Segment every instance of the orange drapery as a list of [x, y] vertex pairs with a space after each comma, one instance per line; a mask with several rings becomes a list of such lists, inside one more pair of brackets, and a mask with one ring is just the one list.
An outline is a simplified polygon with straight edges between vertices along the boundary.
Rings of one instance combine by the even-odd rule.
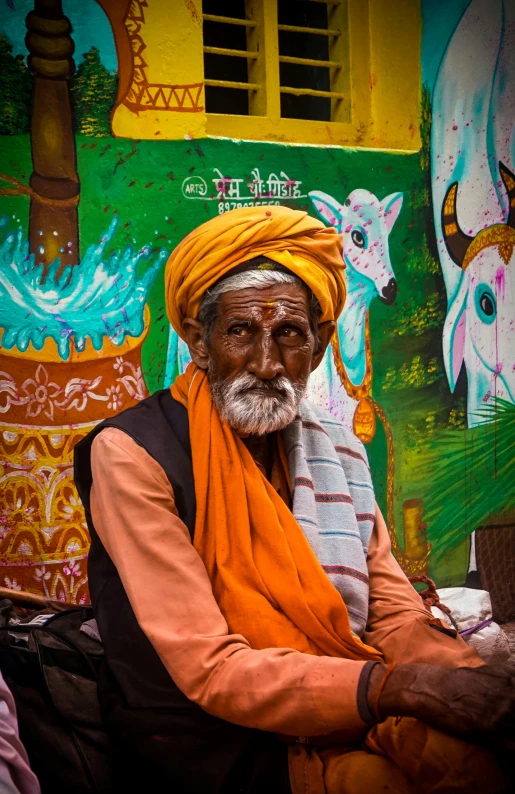
[[190, 363], [184, 375], [179, 376], [172, 387], [172, 395], [188, 409], [197, 509], [194, 545], [203, 560], [212, 583], [214, 595], [232, 633], [241, 633], [254, 648], [285, 647], [309, 653], [360, 660], [381, 659], [381, 654], [365, 644], [351, 632], [346, 606], [323, 570], [295, 518], [278, 494], [262, 474], [240, 438], [220, 417], [212, 401], [206, 373]]

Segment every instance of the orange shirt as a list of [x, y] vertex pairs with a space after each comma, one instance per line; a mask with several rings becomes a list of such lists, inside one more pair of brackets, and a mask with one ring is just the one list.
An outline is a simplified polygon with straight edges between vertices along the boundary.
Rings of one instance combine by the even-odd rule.
[[[331, 657], [317, 657], [286, 648], [252, 649], [242, 635], [231, 634], [214, 598], [207, 572], [175, 507], [173, 489], [160, 465], [127, 434], [116, 428], [106, 428], [95, 439], [92, 446], [92, 469], [91, 514], [97, 532], [119, 574], [136, 617], [173, 679], [187, 697], [215, 716], [245, 726], [287, 734], [309, 736], [345, 729], [350, 734], [361, 732], [364, 726], [357, 709], [357, 685], [364, 662]], [[364, 642], [381, 650], [387, 661], [432, 663], [450, 667], [482, 665], [479, 655], [459, 638], [453, 639], [428, 627], [431, 617], [391, 554], [389, 535], [379, 508], [369, 551], [370, 611]]]

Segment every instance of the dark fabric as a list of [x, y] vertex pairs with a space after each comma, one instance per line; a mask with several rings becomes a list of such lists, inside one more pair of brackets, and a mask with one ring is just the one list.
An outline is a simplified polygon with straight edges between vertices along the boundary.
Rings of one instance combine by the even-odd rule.
[[111, 730], [115, 749], [117, 780], [126, 780], [127, 785], [163, 786], [177, 793], [193, 794], [287, 794], [290, 790], [286, 748], [272, 734], [246, 729], [211, 716], [186, 698], [173, 682], [149, 640], [139, 627], [117, 571], [96, 533], [91, 518], [89, 497], [92, 481], [90, 456], [93, 438], [106, 427], [116, 427], [127, 433], [161, 465], [172, 485], [178, 512], [193, 537], [195, 521], [195, 498], [187, 410], [172, 398], [169, 390], [162, 390], [114, 418], [100, 424], [75, 447], [75, 481], [84, 506], [91, 536], [91, 548], [89, 558], [89, 584], [93, 607], [105, 650], [105, 661], [99, 673], [99, 692], [104, 716]]
[[20, 737], [27, 751], [32, 769], [38, 778], [43, 794], [55, 794], [60, 791], [69, 794], [114, 794], [112, 770], [112, 747], [101, 715], [97, 692], [97, 673], [103, 657], [103, 646], [80, 631], [81, 624], [93, 615], [91, 609], [79, 609], [55, 615], [43, 625], [9, 625], [8, 621], [17, 615], [3, 612], [0, 618], [0, 669], [15, 699]]
[[380, 662], [376, 661], [368, 661], [363, 667], [358, 681], [357, 696], [357, 703], [359, 715], [365, 724], [369, 725], [373, 725], [377, 723], [377, 718], [371, 711], [368, 704], [368, 687], [370, 676], [374, 667]]

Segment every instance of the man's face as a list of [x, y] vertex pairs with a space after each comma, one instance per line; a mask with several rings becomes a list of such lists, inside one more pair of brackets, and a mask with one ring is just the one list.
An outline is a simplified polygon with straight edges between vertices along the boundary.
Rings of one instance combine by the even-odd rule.
[[210, 370], [213, 378], [232, 380], [243, 373], [255, 375], [268, 390], [278, 376], [285, 376], [294, 384], [299, 384], [305, 388], [311, 368], [316, 341], [309, 323], [307, 291], [299, 285], [287, 284], [278, 284], [265, 289], [249, 289], [224, 293], [220, 296], [218, 315], [208, 343], [211, 365]]
[[293, 420], [305, 391], [309, 374], [320, 362], [319, 341], [310, 327], [307, 291], [301, 285], [279, 284], [265, 289], [249, 289], [227, 292], [220, 296], [217, 318], [207, 344], [206, 360], [209, 380], [214, 402], [223, 418], [240, 433], [261, 435], [285, 427]]

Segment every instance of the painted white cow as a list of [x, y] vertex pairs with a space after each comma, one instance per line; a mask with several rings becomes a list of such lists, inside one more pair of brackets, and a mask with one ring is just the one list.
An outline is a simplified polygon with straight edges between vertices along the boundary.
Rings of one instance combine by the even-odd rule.
[[[386, 197], [381, 201], [372, 193], [363, 189], [353, 190], [342, 204], [327, 194], [313, 190], [309, 195], [318, 213], [343, 236], [343, 255], [346, 266], [347, 295], [343, 311], [337, 323], [338, 338], [343, 367], [351, 386], [360, 387], [366, 375], [365, 325], [370, 303], [375, 296], [388, 305], [394, 302], [397, 292], [397, 284], [390, 260], [388, 238], [402, 208], [403, 194], [397, 192]], [[328, 348], [322, 363], [310, 378], [309, 398], [328, 410], [352, 430], [352, 422], [357, 403], [346, 391], [336, 370], [332, 349]]]
[[[452, 183], [446, 195], [442, 210], [443, 238], [449, 255], [462, 272], [458, 286], [449, 303], [443, 334], [444, 361], [450, 387], [453, 392], [463, 363], [467, 373], [467, 413], [469, 427], [485, 420], [480, 408], [493, 396], [515, 403], [515, 175], [500, 162], [499, 169], [510, 207], [505, 224], [495, 224], [479, 231], [475, 236], [467, 235], [460, 226], [457, 204], [458, 183]], [[471, 537], [469, 575], [476, 571], [475, 532]]]
[[[482, 421], [481, 409], [493, 394], [515, 403], [515, 261], [513, 252], [515, 240], [515, 180], [513, 176], [515, 161], [515, 4], [510, 0], [472, 0], [466, 9], [448, 45], [439, 70], [432, 99], [431, 175], [435, 228], [441, 265], [447, 291], [448, 307], [443, 333], [443, 354], [450, 388], [453, 392], [463, 363], [467, 374], [467, 424], [472, 427]], [[474, 540], [472, 535], [469, 571], [476, 571]]]
[[492, 395], [515, 403], [515, 175], [500, 162], [499, 168], [502, 181], [505, 186], [510, 209], [505, 223], [493, 225], [481, 230], [474, 236], [466, 234], [461, 228], [457, 203], [458, 183], [453, 183], [447, 191], [442, 210], [443, 238], [449, 255], [462, 272], [458, 287], [449, 303], [443, 334], [446, 373], [453, 392], [464, 361], [467, 372], [467, 405], [469, 426], [482, 421], [481, 409]]

